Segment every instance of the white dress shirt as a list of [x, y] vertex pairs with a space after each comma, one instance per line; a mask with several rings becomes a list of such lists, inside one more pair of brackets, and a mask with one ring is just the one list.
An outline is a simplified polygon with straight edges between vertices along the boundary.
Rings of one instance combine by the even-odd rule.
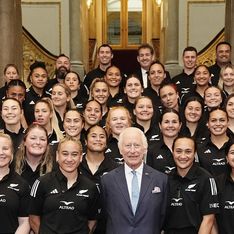
[[[125, 176], [127, 183], [128, 190], [130, 198], [131, 201], [132, 197], [132, 191], [131, 193], [132, 189], [132, 184], [133, 172], [132, 174], [133, 169], [131, 169], [125, 162], [124, 166]], [[142, 177], [143, 171], [143, 161], [142, 164], [136, 169], [135, 169], [138, 181], [139, 190], [140, 192], [141, 186]]]
[[143, 82], [144, 89], [145, 88], [149, 87], [148, 86], [148, 74], [147, 73], [148, 71], [142, 68], [141, 69], [142, 76]]

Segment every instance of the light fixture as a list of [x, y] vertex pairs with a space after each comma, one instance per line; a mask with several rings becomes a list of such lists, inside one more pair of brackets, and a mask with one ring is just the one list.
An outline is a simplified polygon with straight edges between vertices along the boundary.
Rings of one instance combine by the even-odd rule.
[[157, 5], [160, 6], [162, 1], [163, 0], [155, 0]]
[[86, 2], [89, 9], [92, 3], [92, 0], [86, 0]]

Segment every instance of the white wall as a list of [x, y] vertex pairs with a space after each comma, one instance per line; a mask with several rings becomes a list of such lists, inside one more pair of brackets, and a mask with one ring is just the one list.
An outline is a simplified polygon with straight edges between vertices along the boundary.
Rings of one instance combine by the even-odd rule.
[[[56, 55], [63, 53], [69, 55], [70, 48], [69, 45], [69, 0], [22, 0], [22, 17], [23, 25], [47, 50]], [[185, 47], [189, 45], [196, 47], [199, 51], [210, 42], [211, 39], [224, 27], [225, 15], [225, 0], [179, 0], [179, 57], [180, 65], [182, 65], [181, 56], [182, 58], [182, 52]], [[96, 17], [97, 23], [96, 25], [98, 45], [102, 43], [102, 24], [98, 22], [102, 21], [102, 11], [101, 0], [96, 0]], [[165, 18], [165, 23], [167, 22]]]
[[179, 3], [179, 57], [180, 65], [183, 65], [181, 60], [183, 49], [188, 46], [194, 46], [199, 51], [203, 49], [224, 27], [225, 23], [225, 0], [202, 0], [204, 1], [198, 0], [180, 0]]
[[52, 0], [48, 1], [44, 0], [22, 0], [22, 24], [32, 35], [38, 41], [50, 52], [55, 55], [59, 55], [60, 53], [64, 53], [68, 55], [70, 50], [69, 45], [69, 0]]

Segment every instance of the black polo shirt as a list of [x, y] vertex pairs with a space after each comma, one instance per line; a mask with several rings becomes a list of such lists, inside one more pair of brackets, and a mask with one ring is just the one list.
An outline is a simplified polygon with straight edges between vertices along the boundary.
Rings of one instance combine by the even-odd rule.
[[118, 140], [115, 138], [111, 136], [110, 136], [107, 143], [107, 147], [105, 153], [106, 157], [110, 158], [111, 159], [115, 162], [120, 165], [123, 164], [124, 160], [122, 156], [119, 151], [118, 144]]
[[128, 100], [126, 95], [124, 95], [123, 104], [122, 105], [126, 108], [127, 108], [129, 112], [132, 119], [133, 121], [135, 118], [135, 116], [133, 112], [134, 108], [134, 103], [130, 103]]
[[227, 128], [227, 132], [226, 130], [228, 136], [232, 139], [234, 139], [234, 132], [229, 128]]
[[152, 145], [154, 145], [154, 142], [157, 142], [161, 140], [161, 134], [158, 122], [159, 114], [157, 116], [155, 115], [153, 116], [150, 124], [150, 128], [146, 131], [148, 132], [144, 132], [144, 128], [139, 124], [138, 123], [134, 123], [133, 126], [138, 128], [142, 130], [144, 133], [147, 139], [148, 145], [149, 148]]
[[85, 86], [89, 89], [90, 89], [90, 86], [92, 82], [95, 78], [103, 78], [105, 74], [105, 71], [101, 70], [99, 66], [98, 67], [93, 70], [92, 70], [86, 74], [86, 76], [84, 78], [84, 82], [83, 82]]
[[[59, 83], [59, 82], [56, 77], [52, 79], [49, 79], [47, 84], [45, 88], [46, 92], [47, 95], [51, 96], [52, 91], [52, 87], [56, 84]], [[84, 97], [88, 97], [89, 93], [88, 89], [86, 89], [88, 88], [84, 86], [83, 82], [81, 82], [79, 92], [80, 95]]]
[[206, 140], [199, 143], [197, 149], [197, 153], [199, 161], [200, 166], [204, 168], [211, 173], [215, 177], [223, 173], [227, 170], [227, 163], [226, 158], [225, 149], [228, 143], [227, 141], [221, 148], [219, 148], [213, 144], [209, 136]]
[[84, 156], [82, 161], [79, 167], [79, 169], [81, 173], [82, 174], [91, 180], [99, 187], [100, 181], [101, 176], [118, 167], [118, 164], [111, 159], [105, 156], [104, 160], [102, 161], [97, 170], [94, 174], [91, 172], [89, 168], [87, 163], [86, 156]]
[[83, 175], [79, 175], [76, 181], [71, 188], [67, 189], [67, 178], [63, 175], [59, 169], [57, 171], [49, 173], [35, 181], [30, 194], [31, 195], [31, 199], [29, 211], [30, 214], [40, 216], [41, 220], [40, 233], [53, 234], [89, 234], [88, 223], [89, 220], [96, 220], [99, 206], [99, 197], [100, 195], [95, 184]]
[[216, 184], [214, 179], [207, 171], [200, 167], [193, 165], [185, 177], [181, 177], [176, 171], [169, 175], [169, 192], [167, 215], [165, 225], [166, 233], [175, 233], [171, 231], [175, 230], [177, 234], [180, 229], [184, 230], [185, 228], [192, 231], [186, 233], [197, 233], [200, 227], [201, 222], [204, 215], [215, 214], [218, 212], [218, 206], [219, 208], [217, 193], [217, 189]]
[[111, 107], [116, 106], [122, 106], [123, 104], [124, 96], [125, 96], [123, 91], [121, 91], [114, 96], [112, 96], [110, 95], [107, 102], [107, 106], [111, 108]]
[[221, 234], [233, 234], [234, 230], [234, 182], [232, 178], [230, 176], [230, 170], [228, 170], [227, 173], [223, 174], [217, 178], [217, 183], [218, 187], [219, 195], [220, 213], [216, 216], [219, 232]]
[[2, 131], [6, 134], [10, 135], [11, 138], [13, 142], [14, 153], [15, 151], [15, 154], [23, 140], [23, 138], [25, 134], [25, 130], [21, 125], [21, 127], [18, 133], [15, 133], [10, 131], [4, 127], [4, 129]]
[[171, 151], [163, 141], [164, 140], [160, 140], [160, 141], [155, 142], [148, 148], [147, 159], [147, 164], [155, 169], [160, 171], [166, 174], [170, 174], [171, 172], [175, 170], [175, 164], [172, 153]]
[[78, 92], [77, 96], [73, 98], [73, 101], [78, 111], [82, 113], [84, 109], [84, 107], [86, 103], [88, 100], [88, 95], [84, 95], [83, 93], [79, 92]]
[[26, 160], [25, 159], [23, 168], [22, 170], [21, 177], [25, 179], [28, 183], [30, 186], [31, 188], [36, 179], [38, 179], [40, 176], [40, 166], [39, 164], [34, 172], [31, 167], [28, 164]]
[[40, 96], [38, 93], [36, 93], [32, 86], [30, 88], [26, 90], [26, 94], [24, 104], [25, 108], [24, 109], [24, 113], [26, 120], [29, 126], [34, 120], [35, 122], [34, 109], [35, 105], [37, 101], [44, 97], [50, 97], [50, 95], [45, 92]]
[[177, 86], [180, 98], [187, 94], [193, 89], [195, 84], [194, 79], [194, 72], [189, 75], [187, 74], [183, 71], [183, 72], [172, 78], [172, 82]]
[[149, 87], [144, 89], [143, 94], [145, 96], [149, 97], [151, 100], [153, 104], [154, 108], [155, 111], [157, 108], [161, 110], [162, 110], [162, 105], [160, 97], [158, 93], [150, 86]]
[[49, 79], [45, 87], [46, 92], [51, 95], [52, 89], [52, 88], [55, 84], [59, 83], [59, 82], [56, 77], [55, 78]]
[[[101, 176], [118, 167], [118, 164], [108, 157], [105, 157], [104, 159], [99, 166], [96, 172], [93, 174], [90, 170], [87, 163], [86, 156], [84, 156], [82, 162], [79, 167], [80, 172], [85, 176], [94, 182], [98, 188], [99, 190], [100, 188], [100, 184]], [[97, 225], [94, 233], [97, 234], [101, 234], [105, 233], [105, 229], [106, 223], [105, 218], [102, 213], [98, 219]]]
[[193, 89], [190, 89], [189, 93], [188, 93], [184, 95], [180, 98], [181, 104], [181, 106], [183, 106], [188, 98], [192, 97], [196, 97], [200, 98], [204, 103], [204, 97], [203, 97], [196, 91], [196, 87], [195, 85]]
[[29, 195], [30, 191], [29, 186], [26, 181], [15, 172], [10, 170], [10, 173], [4, 177], [0, 182], [0, 218], [1, 216], [0, 233], [6, 234], [15, 233], [15, 232], [19, 225], [18, 221], [18, 217], [28, 217], [28, 211]]
[[183, 123], [179, 134], [180, 136], [184, 136], [193, 137], [197, 143], [198, 143], [205, 140], [210, 134], [208, 129], [204, 121], [199, 121], [196, 129], [193, 135], [192, 134], [189, 129], [186, 125], [186, 123]]
[[220, 73], [221, 69], [219, 65], [217, 63], [216, 61], [216, 63], [209, 67], [209, 70], [212, 76], [211, 81], [212, 85], [217, 86], [219, 81]]

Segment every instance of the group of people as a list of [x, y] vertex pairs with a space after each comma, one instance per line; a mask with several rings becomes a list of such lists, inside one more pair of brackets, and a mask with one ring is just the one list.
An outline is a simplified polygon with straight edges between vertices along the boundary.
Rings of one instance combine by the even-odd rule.
[[190, 46], [183, 50], [183, 73], [171, 78], [163, 64], [154, 58], [154, 49], [148, 44], [142, 44], [138, 49], [139, 68], [127, 75], [111, 62], [114, 54], [110, 45], [104, 44], [99, 47], [97, 53], [99, 65], [82, 79], [71, 67], [70, 58], [63, 54], [59, 55], [56, 61], [54, 77], [50, 79], [44, 62], [36, 61], [31, 65], [28, 79], [29, 89], [20, 78], [17, 67], [13, 64], [8, 64], [4, 70], [5, 85], [0, 89], [1, 105], [0, 134], [0, 213], [2, 218], [0, 233], [17, 233], [68, 234], [103, 233], [158, 234], [163, 230], [167, 234], [181, 234], [210, 233], [232, 234], [234, 229], [233, 219], [234, 215], [233, 197], [234, 191], [234, 67], [231, 63], [231, 45], [227, 42], [220, 42], [216, 48], [216, 62], [211, 68], [203, 64], [197, 65], [197, 49]]

